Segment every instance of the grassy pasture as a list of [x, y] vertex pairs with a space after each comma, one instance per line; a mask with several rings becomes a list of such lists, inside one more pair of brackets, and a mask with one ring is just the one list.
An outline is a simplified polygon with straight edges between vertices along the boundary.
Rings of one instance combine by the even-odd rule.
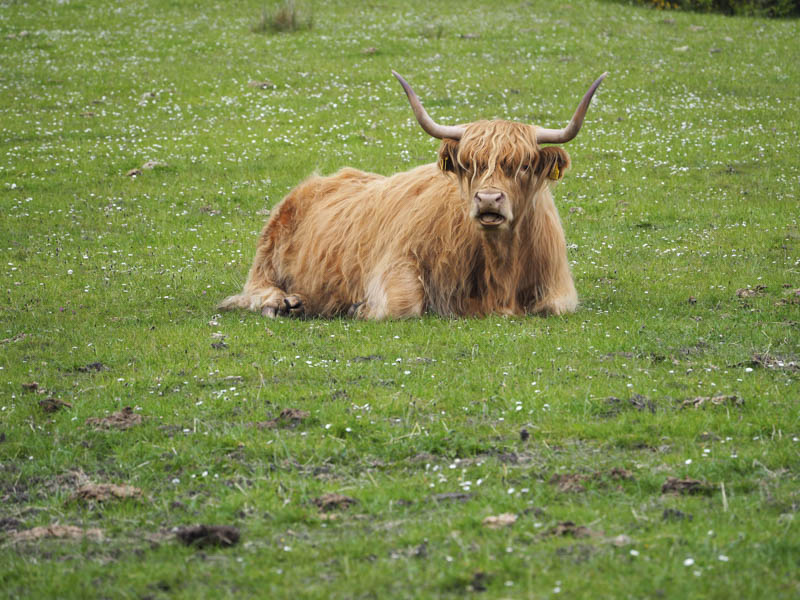
[[[437, 3], [388, 0], [373, 3], [313, 2], [313, 27], [292, 33], [257, 33], [265, 6], [260, 2], [18, 1], [0, 1], [0, 596], [11, 598], [59, 597], [486, 598], [794, 598], [800, 594], [800, 385], [800, 231], [798, 227], [799, 23], [653, 11], [604, 2]], [[418, 128], [391, 68], [408, 77], [433, 117], [444, 124], [500, 117], [560, 128], [593, 78], [608, 70], [579, 137], [566, 146], [574, 165], [556, 191], [581, 302], [580, 311], [565, 318], [424, 319], [373, 323], [344, 320], [266, 320], [254, 314], [216, 314], [215, 304], [243, 284], [265, 212], [304, 176], [350, 165], [386, 174], [434, 160], [437, 144]], [[175, 532], [196, 524], [235, 526], [242, 538], [231, 547], [184, 545]], [[100, 500], [87, 484], [130, 485], [132, 497]], [[97, 422], [126, 407], [131, 426], [123, 429]], [[515, 522], [494, 528], [484, 519], [505, 514]]]

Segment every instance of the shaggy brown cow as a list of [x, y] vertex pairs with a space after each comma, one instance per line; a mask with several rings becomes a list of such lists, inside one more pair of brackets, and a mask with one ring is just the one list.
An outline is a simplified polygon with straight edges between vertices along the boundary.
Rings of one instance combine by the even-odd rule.
[[606, 73], [592, 84], [566, 128], [556, 130], [500, 120], [482, 121], [456, 126], [439, 126], [428, 116], [408, 82], [393, 72], [404, 88], [419, 123], [428, 134], [441, 140], [439, 161], [388, 177], [346, 168], [329, 177], [312, 176], [294, 189], [275, 207], [260, 236], [255, 257], [242, 293], [224, 299], [221, 309], [245, 308], [272, 317], [279, 314], [322, 316], [350, 315], [370, 319], [413, 317], [427, 311], [448, 316], [519, 315], [528, 313], [561, 314], [575, 311], [578, 301], [568, 263], [564, 234], [551, 194], [551, 185], [560, 179], [571, 161], [563, 149], [539, 144], [568, 142], [577, 135], [592, 97]]

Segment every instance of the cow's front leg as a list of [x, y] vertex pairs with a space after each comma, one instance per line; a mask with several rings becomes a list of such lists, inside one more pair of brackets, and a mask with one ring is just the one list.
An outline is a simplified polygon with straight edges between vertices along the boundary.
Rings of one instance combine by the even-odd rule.
[[424, 298], [424, 289], [416, 268], [412, 265], [403, 263], [373, 274], [368, 282], [364, 301], [353, 305], [350, 312], [357, 318], [378, 320], [386, 318], [400, 318], [419, 317], [423, 312], [425, 307]]
[[554, 289], [549, 290], [545, 296], [533, 306], [530, 312], [538, 314], [558, 316], [575, 312], [578, 305], [578, 297], [570, 274], [567, 272], [565, 276]]
[[288, 294], [282, 289], [275, 286], [268, 285], [265, 287], [256, 289], [246, 286], [244, 291], [240, 294], [228, 297], [219, 304], [219, 309], [228, 310], [239, 308], [259, 312], [266, 317], [273, 318], [279, 315], [292, 316], [299, 316], [303, 314], [304, 310], [303, 298], [296, 294]]

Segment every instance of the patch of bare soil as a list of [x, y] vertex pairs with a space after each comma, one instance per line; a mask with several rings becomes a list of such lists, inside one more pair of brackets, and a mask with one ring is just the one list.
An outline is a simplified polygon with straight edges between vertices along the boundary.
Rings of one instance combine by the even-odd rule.
[[710, 483], [703, 481], [688, 478], [684, 479], [669, 477], [662, 486], [662, 494], [685, 495], [695, 495], [702, 494], [709, 495], [713, 493], [714, 488]]
[[303, 410], [291, 408], [287, 408], [282, 410], [278, 417], [266, 421], [260, 422], [256, 424], [259, 429], [284, 428], [293, 428], [298, 426], [301, 422], [309, 417], [310, 413]]
[[104, 484], [94, 484], [90, 483], [82, 486], [75, 492], [73, 499], [87, 501], [107, 502], [108, 500], [133, 498], [138, 499], [142, 497], [142, 491], [138, 488], [128, 485]]
[[78, 540], [86, 538], [96, 541], [102, 541], [103, 535], [102, 530], [96, 528], [84, 529], [74, 526], [56, 524], [55, 525], [35, 527], [30, 529], [12, 532], [10, 537], [13, 542], [18, 542], [35, 541], [49, 538]]
[[143, 417], [135, 413], [132, 407], [126, 405], [122, 410], [113, 413], [107, 417], [93, 417], [86, 420], [86, 424], [98, 429], [117, 429], [124, 430], [134, 426], [139, 425], [143, 422]]
[[183, 543], [188, 546], [199, 548], [212, 547], [230, 547], [237, 544], [240, 539], [240, 533], [237, 528], [230, 526], [202, 525], [191, 526], [179, 528], [175, 533], [176, 537]]
[[717, 406], [727, 405], [728, 406], [744, 406], [744, 400], [734, 395], [718, 395], [711, 397], [697, 397], [684, 400], [681, 404], [679, 408], [698, 408], [710, 405]]
[[576, 538], [584, 538], [597, 537], [602, 535], [602, 533], [588, 528], [587, 526], [577, 525], [571, 521], [565, 521], [558, 524], [543, 534], [543, 535], [556, 536], [568, 536]]
[[335, 510], [339, 510], [346, 509], [358, 503], [356, 499], [336, 493], [326, 493], [319, 497], [312, 499], [312, 503], [318, 507], [322, 512], [329, 512]]

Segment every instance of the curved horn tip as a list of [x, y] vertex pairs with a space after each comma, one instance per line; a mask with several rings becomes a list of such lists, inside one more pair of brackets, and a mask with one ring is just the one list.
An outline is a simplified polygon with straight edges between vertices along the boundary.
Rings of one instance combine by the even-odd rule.
[[397, 72], [393, 69], [392, 68], [391, 72], [401, 83], [405, 84], [407, 83], [405, 79]]

